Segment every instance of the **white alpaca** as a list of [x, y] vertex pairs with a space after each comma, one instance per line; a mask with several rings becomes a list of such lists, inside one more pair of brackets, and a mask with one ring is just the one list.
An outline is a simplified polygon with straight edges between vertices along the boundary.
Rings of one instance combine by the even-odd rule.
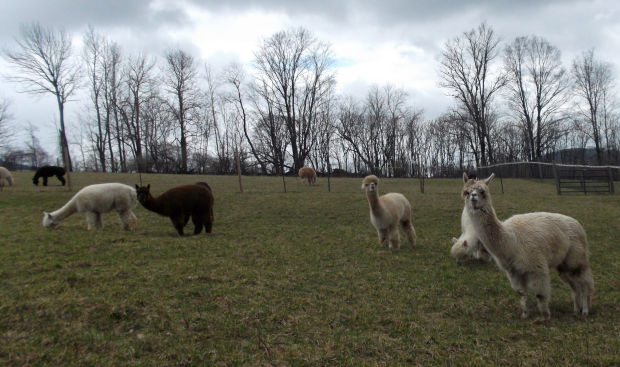
[[13, 179], [11, 174], [9, 170], [4, 167], [0, 166], [0, 189], [1, 191], [4, 186], [4, 181], [6, 180], [8, 184], [12, 186], [13, 182]]
[[122, 223], [123, 229], [128, 230], [135, 228], [137, 223], [137, 219], [132, 211], [137, 205], [137, 198], [135, 189], [133, 187], [119, 183], [106, 183], [86, 186], [76, 193], [62, 208], [50, 213], [44, 211], [42, 223], [42, 227], [55, 227], [64, 219], [77, 212], [81, 213], [85, 213], [88, 225], [87, 230], [104, 228], [101, 214], [116, 210], [118, 213]]
[[458, 239], [453, 237], [452, 240], [453, 245], [451, 248], [450, 253], [459, 263], [465, 260], [470, 259], [482, 260], [488, 262], [493, 260], [482, 244], [476, 234], [472, 223], [467, 212], [467, 208], [464, 206], [461, 217], [461, 227], [462, 233]]
[[574, 312], [587, 315], [591, 306], [591, 297], [594, 288], [591, 270], [589, 265], [586, 233], [578, 221], [570, 217], [560, 214], [540, 212], [516, 215], [502, 222], [497, 218], [492, 203], [488, 185], [494, 175], [482, 181], [469, 180], [464, 173], [464, 185], [462, 193], [468, 213], [474, 228], [484, 246], [498, 265], [507, 275], [511, 285], [520, 295], [521, 317], [527, 317], [527, 290], [534, 292], [539, 310], [545, 319], [551, 318], [548, 304], [551, 290], [549, 269], [556, 268], [561, 278], [570, 285], [574, 304]]
[[362, 188], [366, 193], [370, 208], [370, 218], [371, 222], [376, 229], [381, 243], [385, 247], [398, 248], [400, 244], [400, 238], [398, 230], [398, 224], [400, 223], [408, 238], [408, 240], [412, 247], [415, 245], [416, 239], [415, 231], [411, 221], [411, 205], [404, 195], [397, 193], [389, 193], [379, 197], [377, 188], [378, 184], [378, 179], [375, 175], [371, 175], [364, 178]]

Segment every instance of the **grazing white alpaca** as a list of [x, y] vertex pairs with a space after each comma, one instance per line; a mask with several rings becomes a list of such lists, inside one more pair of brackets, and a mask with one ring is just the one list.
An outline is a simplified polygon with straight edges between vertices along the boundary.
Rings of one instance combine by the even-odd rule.
[[6, 180], [8, 184], [12, 186], [13, 182], [13, 179], [11, 174], [9, 170], [4, 167], [0, 166], [0, 189], [1, 191], [4, 186], [4, 181]]
[[493, 260], [482, 244], [476, 234], [471, 221], [467, 212], [467, 208], [464, 206], [461, 217], [461, 227], [462, 233], [458, 239], [453, 237], [452, 240], [453, 245], [451, 248], [450, 253], [459, 263], [465, 260], [470, 259], [482, 260], [488, 262]]
[[415, 231], [411, 221], [411, 205], [404, 195], [397, 193], [389, 193], [379, 197], [377, 188], [378, 184], [378, 179], [375, 175], [371, 175], [364, 178], [362, 188], [366, 193], [370, 208], [370, 218], [371, 222], [376, 229], [381, 243], [385, 247], [398, 248], [400, 244], [400, 238], [398, 230], [398, 224], [400, 223], [407, 236], [408, 240], [412, 247], [415, 245], [416, 239]]
[[561, 278], [570, 285], [574, 304], [574, 312], [587, 315], [591, 306], [591, 298], [594, 288], [591, 270], [589, 265], [586, 233], [578, 221], [562, 214], [539, 212], [516, 215], [500, 223], [493, 208], [488, 185], [494, 175], [484, 180], [476, 181], [470, 180], [465, 173], [463, 177], [465, 183], [462, 193], [469, 216], [476, 233], [501, 270], [506, 273], [511, 285], [520, 295], [521, 317], [527, 317], [527, 290], [534, 292], [539, 310], [544, 318], [551, 318], [548, 304], [551, 289], [549, 269], [556, 268]]
[[44, 211], [42, 223], [42, 227], [55, 227], [64, 219], [77, 212], [81, 213], [85, 213], [88, 225], [87, 230], [104, 228], [101, 214], [116, 210], [121, 220], [124, 230], [129, 230], [135, 228], [137, 223], [137, 219], [132, 211], [137, 205], [137, 196], [134, 187], [119, 183], [105, 183], [86, 186], [79, 191], [61, 208], [50, 213]]

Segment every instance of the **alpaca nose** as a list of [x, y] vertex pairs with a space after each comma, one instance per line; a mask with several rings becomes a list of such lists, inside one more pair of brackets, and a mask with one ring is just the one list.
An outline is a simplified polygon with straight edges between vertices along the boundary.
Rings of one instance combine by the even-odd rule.
[[471, 198], [470, 198], [472, 202], [476, 202], [478, 201], [478, 197], [476, 192], [472, 192], [471, 194]]

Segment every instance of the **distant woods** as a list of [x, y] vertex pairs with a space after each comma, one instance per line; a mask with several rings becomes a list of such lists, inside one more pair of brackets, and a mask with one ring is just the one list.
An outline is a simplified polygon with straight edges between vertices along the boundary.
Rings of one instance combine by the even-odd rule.
[[[67, 157], [75, 169], [114, 172], [134, 171], [226, 174], [236, 172], [236, 154], [243, 174], [289, 174], [309, 165], [321, 173], [377, 174], [397, 177], [457, 175], [474, 166], [513, 161], [552, 161], [571, 163], [620, 164], [620, 124], [613, 65], [598, 58], [594, 50], [585, 50], [568, 65], [563, 65], [560, 50], [541, 36], [527, 35], [504, 41], [485, 23], [445, 41], [438, 59], [438, 83], [455, 103], [437, 119], [425, 119], [423, 109], [413, 103], [416, 97], [393, 85], [372, 86], [356, 96], [337, 94], [336, 61], [329, 44], [302, 28], [279, 31], [257, 45], [251, 65], [232, 64], [216, 72], [204, 61], [177, 47], [158, 55], [134, 54], [91, 27], [83, 34], [81, 52], [67, 48], [68, 33], [34, 24], [24, 26], [16, 50], [4, 50], [3, 57], [19, 71], [9, 80], [31, 93], [49, 92], [57, 97], [60, 116], [59, 145], [72, 148]], [[19, 150], [5, 144], [1, 158], [28, 165], [36, 149], [37, 164], [44, 156], [30, 126], [31, 144]], [[64, 106], [80, 85], [80, 114], [65, 122]], [[46, 43], [50, 58], [35, 54], [32, 42], [41, 30], [55, 40], [39, 39]], [[11, 103], [3, 100], [0, 106], [0, 136], [7, 135]], [[41, 73], [41, 61], [57, 73]], [[53, 69], [54, 60], [64, 61]]]

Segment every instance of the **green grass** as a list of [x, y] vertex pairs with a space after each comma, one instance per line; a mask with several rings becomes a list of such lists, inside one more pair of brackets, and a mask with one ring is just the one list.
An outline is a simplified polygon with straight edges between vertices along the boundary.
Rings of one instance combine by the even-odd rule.
[[381, 179], [380, 192], [396, 191], [404, 193], [412, 202], [418, 246], [391, 250], [381, 248], [369, 218], [366, 198], [360, 190], [361, 179], [332, 179], [332, 192], [327, 192], [327, 179], [320, 178], [316, 187], [304, 187], [294, 178], [287, 178], [287, 193], [283, 193], [281, 177], [244, 177], [244, 194], [238, 192], [237, 177], [214, 176], [142, 175], [156, 195], [178, 184], [208, 181], [215, 195], [215, 221], [212, 234], [178, 238], [169, 219], [137, 207], [138, 230], [123, 233], [116, 213], [104, 214], [104, 230], [88, 233], [83, 215], [70, 216], [55, 230], [41, 228], [41, 210], [57, 210], [81, 187], [91, 183], [112, 182], [137, 183], [137, 174], [73, 173], [74, 193], [68, 193], [52, 178], [47, 189], [31, 185], [32, 172], [16, 172], [17, 184], [0, 192], [0, 364], [8, 366], [39, 365], [68, 366], [321, 365], [526, 366], [619, 366], [620, 334], [620, 195], [556, 195], [553, 182], [504, 180], [505, 194], [499, 192], [499, 181], [491, 184], [495, 207], [500, 218], [529, 211], [555, 211], [577, 218], [588, 231], [596, 291], [591, 315], [586, 319], [573, 315], [569, 289], [555, 273], [552, 278], [551, 321], [541, 323], [531, 299], [532, 319], [519, 319], [518, 297], [495, 265], [473, 262], [458, 266], [449, 255], [450, 238], [460, 234], [461, 180], [426, 180], [426, 194], [419, 193], [417, 180]]

